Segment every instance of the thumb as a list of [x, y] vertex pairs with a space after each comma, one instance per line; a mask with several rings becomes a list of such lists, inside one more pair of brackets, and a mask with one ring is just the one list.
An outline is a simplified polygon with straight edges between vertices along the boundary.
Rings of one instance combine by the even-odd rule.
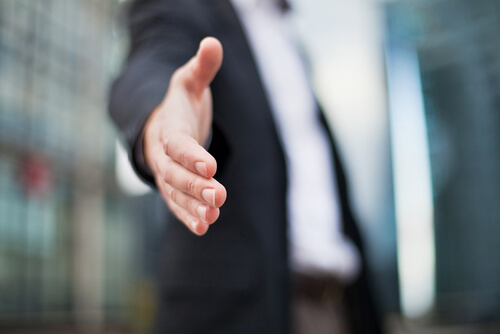
[[216, 38], [210, 37], [205, 37], [200, 43], [197, 53], [185, 66], [182, 77], [183, 77], [183, 82], [187, 90], [194, 94], [199, 95], [203, 92], [206, 87], [208, 87], [214, 78], [221, 66], [223, 57], [223, 49], [221, 43]]

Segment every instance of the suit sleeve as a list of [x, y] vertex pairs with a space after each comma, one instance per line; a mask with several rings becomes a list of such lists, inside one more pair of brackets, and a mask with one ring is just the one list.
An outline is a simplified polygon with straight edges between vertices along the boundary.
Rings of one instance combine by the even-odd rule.
[[193, 4], [188, 0], [136, 0], [129, 9], [128, 24], [131, 45], [130, 52], [122, 72], [112, 85], [109, 101], [109, 112], [111, 117], [123, 134], [128, 144], [129, 157], [136, 172], [144, 181], [153, 186], [155, 182], [151, 173], [143, 162], [137, 160], [137, 156], [142, 157], [142, 135], [143, 127], [154, 108], [160, 104], [167, 90], [172, 73], [194, 55], [200, 41], [204, 36], [199, 22], [192, 11]]

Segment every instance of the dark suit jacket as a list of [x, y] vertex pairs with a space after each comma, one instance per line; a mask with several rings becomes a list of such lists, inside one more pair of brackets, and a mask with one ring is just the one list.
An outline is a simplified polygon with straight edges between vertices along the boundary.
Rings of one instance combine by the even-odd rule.
[[[290, 290], [287, 251], [287, 230], [286, 203], [287, 178], [283, 151], [266, 95], [241, 24], [228, 0], [144, 0], [132, 4], [130, 15], [131, 51], [123, 72], [112, 88], [110, 103], [111, 116], [123, 132], [133, 153], [147, 116], [164, 98], [172, 72], [194, 55], [201, 39], [207, 36], [217, 36], [224, 48], [224, 59], [221, 69], [212, 84], [214, 118], [212, 138], [209, 151], [218, 161], [217, 179], [227, 188], [228, 197], [219, 219], [204, 237], [197, 237], [169, 214], [161, 256], [160, 305], [158, 317], [158, 331], [168, 333], [290, 333]], [[345, 294], [355, 333], [380, 333], [364, 270], [362, 276]], [[345, 231], [362, 250], [361, 241], [349, 207], [345, 178], [332, 140], [332, 158], [335, 164]], [[136, 166], [139, 173], [149, 182], [154, 182], [147, 173]], [[324, 119], [318, 112], [319, 120], [326, 126]]]

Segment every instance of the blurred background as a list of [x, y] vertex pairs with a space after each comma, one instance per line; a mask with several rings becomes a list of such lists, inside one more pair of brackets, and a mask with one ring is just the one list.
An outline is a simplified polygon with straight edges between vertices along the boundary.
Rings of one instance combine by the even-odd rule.
[[[294, 0], [294, 23], [311, 65], [312, 81], [338, 139], [349, 174], [353, 200], [368, 245], [378, 299], [388, 333], [500, 333], [500, 131], [500, 2], [496, 0]], [[0, 333], [149, 333], [155, 310], [154, 267], [159, 226], [154, 220], [154, 196], [134, 176], [106, 110], [108, 87], [120, 69], [128, 48], [123, 16], [129, 1], [107, 0], [0, 0]]]

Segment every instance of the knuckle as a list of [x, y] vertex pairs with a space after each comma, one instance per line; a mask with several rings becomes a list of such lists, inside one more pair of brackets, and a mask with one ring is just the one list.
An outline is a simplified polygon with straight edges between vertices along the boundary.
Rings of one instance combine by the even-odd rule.
[[178, 199], [178, 195], [176, 190], [173, 188], [172, 188], [168, 190], [169, 198], [170, 196], [171, 200], [177, 203]]
[[163, 148], [165, 155], [169, 155], [170, 147], [170, 141], [167, 137], [164, 141], [163, 146]]
[[164, 165], [162, 169], [163, 181], [167, 184], [171, 184], [171, 183], [173, 180], [173, 175], [172, 164], [171, 164], [169, 159], [168, 158]]
[[187, 190], [189, 194], [195, 195], [195, 194], [197, 187], [197, 183], [196, 179], [189, 179], [187, 183]]
[[168, 169], [164, 172], [164, 176], [163, 179], [165, 183], [170, 184], [172, 180], [172, 178], [171, 174]]
[[185, 151], [180, 152], [179, 161], [182, 165], [187, 166], [188, 163], [190, 158], [189, 157], [189, 153]]
[[194, 199], [190, 199], [188, 205], [190, 212], [192, 212], [196, 217], [198, 214], [198, 209], [199, 205], [198, 201]]

